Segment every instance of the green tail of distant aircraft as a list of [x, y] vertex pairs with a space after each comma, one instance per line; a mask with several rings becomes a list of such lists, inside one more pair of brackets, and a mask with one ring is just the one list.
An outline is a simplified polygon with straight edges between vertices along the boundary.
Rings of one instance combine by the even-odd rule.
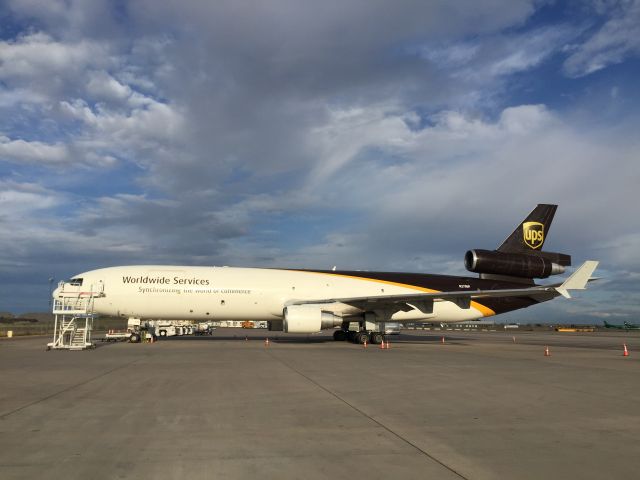
[[640, 325], [634, 324], [632, 324], [626, 321], [622, 323], [624, 324], [623, 325], [611, 324], [606, 321], [604, 321], [604, 326], [607, 328], [619, 329], [624, 330], [640, 330]]

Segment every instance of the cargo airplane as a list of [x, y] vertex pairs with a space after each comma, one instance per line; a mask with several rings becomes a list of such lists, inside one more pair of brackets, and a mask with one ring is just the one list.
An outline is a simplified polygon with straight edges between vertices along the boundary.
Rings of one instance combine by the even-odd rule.
[[557, 205], [539, 204], [496, 250], [469, 250], [464, 257], [465, 267], [479, 277], [366, 271], [215, 267], [199, 266], [119, 266], [88, 271], [59, 284], [53, 295], [57, 305], [85, 299], [87, 307], [93, 314], [147, 319], [238, 320], [268, 321], [269, 330], [300, 334], [313, 333], [326, 329], [335, 329], [334, 340], [350, 340], [357, 343], [382, 343], [386, 322], [458, 322], [475, 320], [531, 306], [561, 296], [570, 298], [569, 290], [584, 290], [598, 261], [586, 261], [563, 282], [537, 286], [533, 280], [563, 273], [571, 263], [570, 255], [542, 251]]

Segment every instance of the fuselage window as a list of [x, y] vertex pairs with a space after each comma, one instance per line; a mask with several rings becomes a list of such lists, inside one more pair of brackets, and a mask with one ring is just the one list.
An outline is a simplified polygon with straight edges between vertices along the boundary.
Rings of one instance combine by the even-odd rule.
[[70, 285], [75, 286], [82, 286], [83, 282], [83, 279], [81, 278], [74, 278], [69, 281], [69, 283]]

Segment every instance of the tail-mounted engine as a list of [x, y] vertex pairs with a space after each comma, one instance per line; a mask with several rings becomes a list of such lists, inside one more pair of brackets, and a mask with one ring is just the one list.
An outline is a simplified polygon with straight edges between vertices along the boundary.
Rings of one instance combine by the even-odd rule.
[[565, 266], [571, 266], [571, 255], [551, 252], [519, 253], [506, 253], [477, 249], [468, 251], [465, 255], [465, 266], [469, 271], [482, 274], [499, 275], [522, 278], [546, 278], [552, 275], [564, 273]]

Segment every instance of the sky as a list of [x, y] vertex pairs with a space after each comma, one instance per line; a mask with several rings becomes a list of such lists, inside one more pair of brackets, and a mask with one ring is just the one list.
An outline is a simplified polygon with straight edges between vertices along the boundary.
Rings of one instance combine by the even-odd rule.
[[49, 284], [87, 270], [114, 265], [167, 264], [353, 269], [465, 274], [463, 259], [466, 249], [495, 249], [538, 202], [560, 205], [544, 249], [572, 254], [575, 266], [588, 259], [600, 260], [599, 281], [571, 301], [559, 300], [506, 316], [502, 321], [640, 322], [640, 219], [637, 188], [640, 176], [640, 1], [433, 0], [248, 1], [144, 0], [0, 0], [0, 311], [19, 313], [48, 310]]

